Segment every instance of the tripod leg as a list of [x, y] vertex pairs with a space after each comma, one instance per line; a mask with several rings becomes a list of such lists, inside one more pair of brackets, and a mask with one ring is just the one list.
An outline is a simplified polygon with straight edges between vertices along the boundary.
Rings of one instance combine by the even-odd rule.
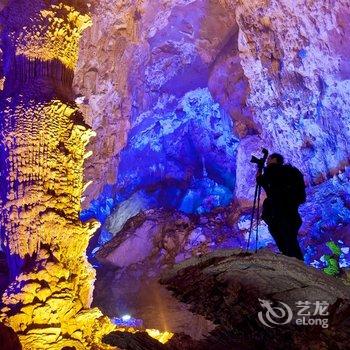
[[251, 220], [250, 224], [248, 240], [247, 245], [247, 251], [249, 250], [251, 235], [253, 227], [254, 218], [255, 214], [256, 203], [258, 192], [258, 190], [260, 186], [257, 184], [256, 184], [254, 196], [253, 208], [252, 209]]
[[258, 234], [260, 218], [260, 201], [261, 191], [261, 187], [260, 185], [258, 189], [257, 202], [257, 209], [256, 228], [256, 232], [255, 249], [255, 253], [257, 252], [258, 246]]

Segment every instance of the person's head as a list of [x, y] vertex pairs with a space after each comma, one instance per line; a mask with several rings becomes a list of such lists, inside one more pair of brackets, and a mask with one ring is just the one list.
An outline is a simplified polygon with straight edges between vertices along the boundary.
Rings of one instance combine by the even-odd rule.
[[277, 153], [274, 153], [270, 155], [267, 160], [267, 165], [273, 164], [277, 164], [282, 165], [284, 164], [284, 159], [282, 155]]

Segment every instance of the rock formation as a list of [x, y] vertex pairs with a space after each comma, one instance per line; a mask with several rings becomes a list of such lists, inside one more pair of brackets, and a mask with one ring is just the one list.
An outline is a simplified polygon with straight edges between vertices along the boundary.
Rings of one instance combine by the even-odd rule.
[[210, 253], [218, 249], [223, 249], [236, 245], [243, 245], [245, 241], [244, 235], [232, 235], [233, 208], [229, 216], [226, 210], [215, 210], [211, 213], [204, 215], [189, 215], [171, 210], [150, 210], [141, 213], [129, 220], [120, 232], [109, 242], [104, 245], [96, 254], [97, 263], [103, 266], [98, 267], [96, 286], [94, 293], [94, 304], [100, 306], [103, 312], [110, 316], [130, 314], [143, 320], [146, 327], [170, 331], [174, 333], [185, 333], [196, 339], [201, 339], [203, 335], [213, 329], [213, 325], [197, 315], [193, 315], [184, 305], [176, 301], [165, 288], [158, 283], [161, 273], [186, 259]]
[[[213, 328], [211, 324], [189, 312], [184, 306], [176, 301], [158, 282], [159, 276], [167, 269], [187, 259], [208, 254], [216, 251], [233, 247], [246, 247], [246, 229], [249, 224], [249, 215], [240, 212], [237, 208], [232, 206], [228, 208], [217, 208], [210, 213], [199, 215], [189, 215], [173, 210], [153, 209], [143, 212], [128, 220], [122, 229], [107, 243], [103, 245], [95, 255], [99, 267], [94, 295], [94, 303], [100, 307], [106, 314], [112, 316], [130, 313], [135, 317], [143, 319], [145, 326], [180, 333], [185, 333], [195, 338], [199, 338]], [[261, 225], [259, 232], [258, 248], [266, 247], [273, 251], [278, 252], [266, 226]], [[317, 245], [308, 237], [301, 237], [301, 241], [313, 245], [314, 253], [321, 255], [326, 247], [321, 244]], [[339, 231], [334, 234], [349, 244], [348, 231]], [[109, 230], [113, 233], [119, 222], [114, 222], [111, 216], [107, 221]], [[242, 215], [246, 217], [245, 221], [238, 220]]]
[[[219, 350], [284, 349], [291, 350], [300, 349], [304, 350], [315, 349], [347, 349], [350, 325], [350, 290], [341, 280], [330, 277], [315, 269], [306, 266], [296, 259], [274, 254], [266, 250], [253, 254], [237, 250], [225, 250], [187, 260], [164, 274], [161, 281], [170, 289], [179, 300], [188, 304], [192, 312], [201, 314], [215, 323], [216, 328], [201, 339], [194, 339], [184, 334], [175, 334], [168, 343], [163, 345], [155, 343], [144, 333], [127, 333], [113, 332], [104, 338], [105, 342], [132, 350], [137, 349], [141, 350], [152, 349]], [[273, 310], [269, 318], [265, 317], [267, 310], [261, 301], [269, 302]], [[308, 322], [301, 326], [295, 321], [305, 314], [303, 322]], [[311, 320], [323, 320], [315, 325]], [[322, 305], [326, 305], [326, 309], [322, 309]], [[264, 325], [261, 319], [268, 325]]]
[[[346, 349], [348, 344], [350, 317], [350, 290], [342, 281], [325, 275], [316, 269], [308, 267], [296, 259], [261, 251], [257, 254], [227, 250], [186, 261], [164, 275], [162, 281], [181, 301], [190, 304], [191, 310], [200, 314], [213, 321], [218, 327], [211, 335], [215, 343], [229, 344], [236, 343], [236, 349], [318, 349], [323, 348]], [[260, 300], [270, 301], [274, 307], [282, 306], [277, 314], [271, 317], [275, 324], [263, 319], [269, 326], [262, 325], [259, 313], [264, 313]], [[310, 323], [300, 326], [295, 320], [305, 314], [307, 320], [317, 317], [327, 320], [328, 328]], [[321, 301], [327, 304], [327, 315], [317, 313], [314, 305]], [[288, 305], [291, 318], [283, 318], [282, 305]], [[302, 310], [305, 301], [310, 306]], [[288, 311], [284, 310], [286, 316]]]
[[[152, 1], [125, 2], [100, 0], [93, 15], [95, 25], [84, 33], [74, 87], [91, 124], [98, 135], [89, 147], [96, 154], [87, 161], [87, 180], [94, 180], [87, 193], [82, 218], [97, 218], [102, 223], [100, 245], [113, 237], [127, 220], [142, 210], [164, 207], [199, 213], [235, 202], [243, 215], [236, 220], [244, 222], [253, 197], [255, 168], [249, 162], [252, 153], [259, 153], [262, 146], [283, 153], [288, 161], [302, 169], [308, 184], [308, 201], [302, 209], [305, 224], [301, 232], [311, 238], [302, 243], [309, 264], [319, 261], [325, 241], [341, 226], [350, 224], [348, 149], [345, 144], [349, 136], [349, 29], [347, 18], [350, 9], [347, 1], [300, 1], [296, 4], [286, 1], [243, 1], [183, 0], [161, 1], [155, 6]], [[107, 222], [119, 220], [118, 230], [109, 231]]]
[[17, 334], [10, 328], [5, 326], [4, 324], [0, 323], [0, 342], [2, 349], [11, 350], [22, 350], [22, 346], [21, 345]]
[[115, 331], [104, 337], [103, 340], [106, 343], [113, 346], [117, 346], [121, 349], [126, 350], [160, 350], [165, 349], [163, 345], [149, 336], [146, 332], [131, 333], [125, 332]]
[[93, 133], [85, 123], [82, 115], [73, 100], [72, 85], [73, 73], [77, 60], [78, 44], [82, 31], [92, 24], [84, 1], [37, 1], [15, 0], [9, 2], [1, 15], [3, 30], [2, 35], [5, 83], [1, 96], [0, 129], [1, 239], [9, 262], [11, 281], [2, 298], [4, 306], [1, 311], [1, 319], [18, 333], [24, 349], [61, 349], [65, 346], [83, 350], [99, 346], [103, 331], [107, 332], [114, 328], [98, 309], [90, 309], [95, 274], [85, 255], [89, 239], [98, 225], [94, 221], [82, 224], [79, 218], [81, 196], [84, 189], [83, 176], [84, 160], [89, 154], [84, 150]]
[[105, 314], [111, 316], [130, 314], [135, 318], [142, 319], [145, 327], [158, 329], [162, 331], [170, 331], [174, 333], [186, 333], [196, 339], [201, 339], [202, 335], [213, 329], [213, 325], [202, 317], [189, 312], [186, 306], [180, 303], [162, 286], [158, 282], [160, 274], [165, 269], [174, 265], [176, 261], [181, 261], [198, 253], [210, 250], [210, 241], [204, 242], [196, 236], [189, 237], [195, 224], [188, 216], [177, 212], [149, 210], [129, 220], [123, 231], [102, 248], [96, 255], [97, 260], [102, 266], [98, 268], [96, 286], [94, 294], [94, 305], [98, 305]]

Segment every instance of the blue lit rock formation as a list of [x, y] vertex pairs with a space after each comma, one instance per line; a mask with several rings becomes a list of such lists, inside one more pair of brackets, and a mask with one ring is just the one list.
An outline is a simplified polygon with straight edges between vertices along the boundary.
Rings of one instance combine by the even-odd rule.
[[[90, 163], [86, 174], [94, 179], [96, 185], [89, 188], [88, 199], [97, 198], [106, 182], [115, 183], [118, 172], [116, 164], [111, 170], [110, 162], [119, 163], [120, 151], [127, 143], [129, 129], [134, 126], [137, 119], [146, 112], [151, 113], [158, 108], [157, 115], [165, 114], [173, 110], [186, 93], [207, 88], [210, 68], [213, 64], [219, 52], [225, 48], [233, 33], [237, 36], [236, 28], [232, 29], [234, 13], [226, 18], [226, 8], [212, 5], [213, 11], [208, 14], [209, 6], [208, 2], [162, 2], [156, 5], [149, 2], [139, 6], [121, 5], [116, 1], [101, 1], [98, 10], [106, 14], [103, 19], [96, 15], [95, 26], [86, 36], [86, 41], [82, 46], [82, 58], [93, 51], [95, 58], [91, 60], [80, 60], [76, 81], [76, 90], [87, 98], [84, 107], [94, 115], [94, 130], [100, 130], [105, 137], [95, 139], [92, 145], [102, 156]], [[115, 27], [114, 40], [110, 36], [104, 34]], [[108, 173], [104, 177], [100, 169], [105, 169]], [[118, 8], [118, 14], [110, 13]], [[204, 23], [200, 23], [201, 18], [205, 18]], [[220, 30], [222, 38], [217, 37]], [[223, 19], [219, 25], [218, 18]], [[100, 65], [100, 61], [108, 63]], [[106, 73], [107, 68], [111, 75]]]
[[[135, 122], [129, 134], [129, 140], [127, 145], [120, 155], [120, 162], [118, 171], [117, 194], [115, 198], [107, 199], [105, 203], [111, 205], [105, 212], [101, 212], [100, 203], [91, 209], [96, 211], [95, 215], [102, 221], [106, 220], [112, 207], [120, 203], [115, 215], [110, 218], [107, 223], [107, 230], [114, 235], [121, 229], [126, 220], [135, 215], [141, 210], [160, 207], [178, 209], [186, 213], [195, 213], [199, 214], [208, 212], [217, 207], [227, 206], [232, 201], [235, 184], [235, 162], [238, 139], [233, 135], [232, 121], [227, 113], [213, 99], [208, 89], [199, 89], [186, 93], [182, 99], [178, 100], [173, 96], [165, 96], [164, 101], [159, 101], [153, 110], [141, 114]], [[103, 230], [101, 241], [106, 241], [103, 237]], [[89, 211], [84, 213], [89, 216]]]
[[207, 89], [198, 89], [187, 93], [179, 102], [175, 97], [167, 98], [163, 104], [160, 100], [154, 109], [139, 116], [129, 134], [129, 141], [126, 148], [121, 152], [118, 179], [118, 185], [123, 193], [127, 198], [136, 191], [146, 190], [157, 206], [179, 208], [183, 211], [189, 213], [209, 211], [215, 207], [228, 205], [233, 198], [233, 192], [235, 184], [235, 157], [238, 141], [233, 135], [232, 122], [227, 113], [221, 109], [219, 104], [215, 103]]

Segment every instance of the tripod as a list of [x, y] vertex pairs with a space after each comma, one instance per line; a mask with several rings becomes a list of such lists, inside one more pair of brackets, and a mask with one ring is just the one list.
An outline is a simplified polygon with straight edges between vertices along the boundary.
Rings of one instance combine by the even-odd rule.
[[[256, 213], [256, 225], [255, 246], [255, 253], [257, 252], [258, 244], [258, 234], [260, 218], [260, 204], [261, 188], [262, 186], [256, 181], [255, 191], [254, 198], [253, 206], [252, 210], [251, 217], [247, 247], [247, 251], [249, 250], [252, 231], [253, 231], [254, 217]], [[262, 168], [261, 170], [259, 166], [259, 174], [261, 174]]]
[[[255, 253], [257, 252], [258, 242], [258, 233], [260, 217], [260, 202], [261, 190], [261, 186], [258, 181], [258, 179], [256, 179], [256, 184], [252, 211], [251, 218], [249, 233], [247, 245], [247, 251], [249, 250], [251, 235], [253, 230], [253, 226], [255, 213], [256, 210], [256, 236], [255, 249]], [[265, 148], [262, 149], [263, 157], [259, 159], [253, 155], [250, 162], [256, 164], [258, 167], [258, 172], [259, 176], [261, 176], [265, 165], [265, 163], [268, 157], [268, 150]]]

